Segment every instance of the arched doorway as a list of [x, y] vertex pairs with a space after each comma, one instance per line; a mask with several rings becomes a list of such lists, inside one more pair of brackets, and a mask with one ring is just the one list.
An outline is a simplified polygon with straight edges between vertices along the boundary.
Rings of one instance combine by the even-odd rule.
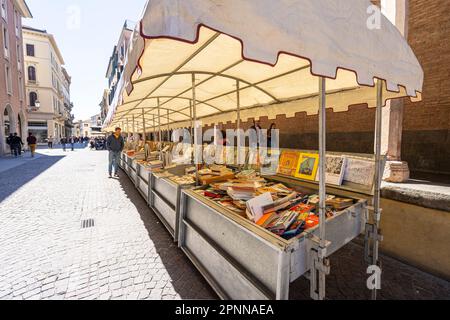
[[6, 138], [8, 137], [10, 133], [14, 133], [15, 127], [14, 116], [13, 112], [12, 107], [8, 104], [1, 113], [1, 124], [0, 128], [1, 128], [0, 136], [1, 140], [0, 146], [2, 146], [1, 150], [0, 148], [0, 153], [2, 150], [4, 154], [10, 152], [10, 150], [9, 146], [7, 146], [6, 142]]
[[28, 135], [28, 126], [27, 119], [23, 111], [21, 111], [18, 116], [18, 127], [17, 131], [22, 137], [24, 140]]
[[3, 118], [4, 136], [7, 137], [8, 137], [10, 133], [13, 133], [12, 130], [11, 126], [12, 124], [10, 110], [8, 110], [8, 106], [7, 106], [4, 111]]
[[22, 118], [19, 113], [18, 118], [18, 128], [17, 130], [18, 134], [22, 136], [23, 138], [24, 136], [24, 135], [22, 123]]

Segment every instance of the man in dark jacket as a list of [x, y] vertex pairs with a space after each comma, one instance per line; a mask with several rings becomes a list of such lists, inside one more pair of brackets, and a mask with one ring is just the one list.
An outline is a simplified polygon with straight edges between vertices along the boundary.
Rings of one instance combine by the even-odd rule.
[[24, 144], [20, 136], [17, 135], [17, 133], [14, 133], [14, 135], [12, 139], [11, 140], [11, 147], [13, 148], [15, 157], [21, 156], [22, 152], [22, 147]]
[[64, 138], [61, 138], [60, 142], [63, 148], [63, 151], [66, 152], [66, 148], [67, 142], [68, 144], [67, 138], [63, 137]]
[[124, 148], [125, 144], [123, 137], [121, 135], [121, 128], [116, 128], [115, 132], [109, 136], [106, 142], [106, 147], [109, 152], [109, 176], [112, 177], [113, 166], [114, 168], [114, 176], [118, 178], [118, 171], [120, 156]]
[[12, 146], [12, 143], [13, 135], [11, 132], [10, 135], [7, 137], [6, 142], [6, 143], [10, 148], [11, 155], [14, 155], [14, 150]]

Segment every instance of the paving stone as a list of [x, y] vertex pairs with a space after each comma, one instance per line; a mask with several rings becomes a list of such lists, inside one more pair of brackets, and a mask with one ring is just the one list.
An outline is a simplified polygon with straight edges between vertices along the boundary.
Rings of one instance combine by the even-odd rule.
[[[16, 171], [0, 171], [0, 299], [22, 299], [31, 300], [50, 299], [87, 300], [132, 299], [149, 299], [153, 300], [170, 299], [218, 299], [212, 289], [173, 241], [167, 231], [150, 209], [128, 178], [122, 172], [119, 180], [109, 179], [105, 171], [108, 153], [78, 150], [68, 154], [56, 149], [52, 151], [43, 150], [38, 158], [14, 169], [20, 171], [20, 176], [12, 173]], [[384, 270], [380, 299], [450, 299], [450, 286], [448, 282], [426, 274], [386, 257], [382, 257]], [[365, 288], [366, 278], [361, 246], [352, 243], [331, 257], [331, 274], [327, 279], [328, 299], [368, 299], [371, 293]], [[309, 282], [302, 278], [290, 285], [291, 299], [309, 299]], [[95, 226], [89, 230], [81, 229], [80, 219], [95, 218]]]

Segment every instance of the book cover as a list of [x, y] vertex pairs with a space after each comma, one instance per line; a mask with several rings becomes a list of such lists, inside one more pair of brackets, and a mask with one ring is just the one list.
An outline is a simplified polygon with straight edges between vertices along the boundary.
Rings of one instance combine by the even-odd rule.
[[283, 151], [279, 162], [278, 173], [281, 174], [290, 176], [294, 176], [295, 174], [295, 170], [297, 169], [299, 160], [300, 158], [300, 154], [299, 152], [291, 151]]
[[[345, 173], [347, 162], [347, 158], [340, 156], [326, 155], [326, 173], [325, 171], [326, 178], [326, 183], [329, 184], [338, 185], [338, 186], [342, 185]], [[320, 181], [319, 176], [317, 173], [316, 181]]]
[[248, 201], [247, 203], [247, 207], [249, 215], [249, 219], [256, 223], [258, 221], [263, 217], [264, 213], [262, 208], [268, 205], [273, 203], [273, 199], [271, 194], [269, 193], [265, 193]]
[[319, 155], [315, 154], [301, 153], [296, 172], [295, 177], [302, 179], [311, 181], [315, 181], [317, 175], [319, 163]]

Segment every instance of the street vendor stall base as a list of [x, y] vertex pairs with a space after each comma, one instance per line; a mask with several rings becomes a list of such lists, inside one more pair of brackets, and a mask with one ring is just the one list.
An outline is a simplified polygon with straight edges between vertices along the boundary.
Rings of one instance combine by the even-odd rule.
[[[173, 197], [170, 208], [175, 210], [175, 220], [166, 218], [177, 225], [173, 230], [179, 245], [222, 298], [241, 299], [289, 299], [289, 282], [306, 273], [311, 283], [311, 298], [325, 299], [325, 278], [330, 269], [328, 256], [362, 233], [366, 232], [366, 258], [370, 265], [378, 265], [378, 243], [382, 239], [379, 229], [381, 216], [380, 193], [383, 159], [381, 155], [382, 107], [388, 99], [407, 97], [420, 101], [423, 82], [423, 71], [409, 46], [395, 27], [383, 16], [379, 30], [367, 27], [367, 8], [372, 4], [367, 0], [280, 0], [227, 0], [219, 1], [197, 0], [148, 1], [140, 23], [133, 36], [132, 46], [125, 69], [125, 80], [119, 94], [117, 106], [112, 108], [105, 124], [105, 130], [135, 118], [142, 119], [134, 129], [139, 132], [159, 131], [159, 142], [162, 129], [194, 128], [194, 153], [198, 162], [202, 147], [199, 134], [199, 120], [206, 126], [235, 119], [238, 130], [242, 121], [259, 115], [274, 118], [280, 114], [291, 116], [298, 112], [319, 115], [319, 160], [318, 205], [319, 226], [312, 232], [287, 241], [203, 198], [193, 191], [179, 189], [175, 194], [168, 188], [146, 193], [152, 203]], [[349, 105], [362, 103], [377, 108], [373, 198], [370, 207], [365, 200], [355, 199], [355, 205], [326, 220], [326, 107], [343, 112]], [[132, 180], [137, 181], [136, 165], [129, 163]], [[305, 187], [300, 180], [289, 182]], [[338, 193], [346, 188], [335, 188]], [[318, 188], [310, 185], [311, 192]], [[198, 170], [195, 178], [199, 182]]]

